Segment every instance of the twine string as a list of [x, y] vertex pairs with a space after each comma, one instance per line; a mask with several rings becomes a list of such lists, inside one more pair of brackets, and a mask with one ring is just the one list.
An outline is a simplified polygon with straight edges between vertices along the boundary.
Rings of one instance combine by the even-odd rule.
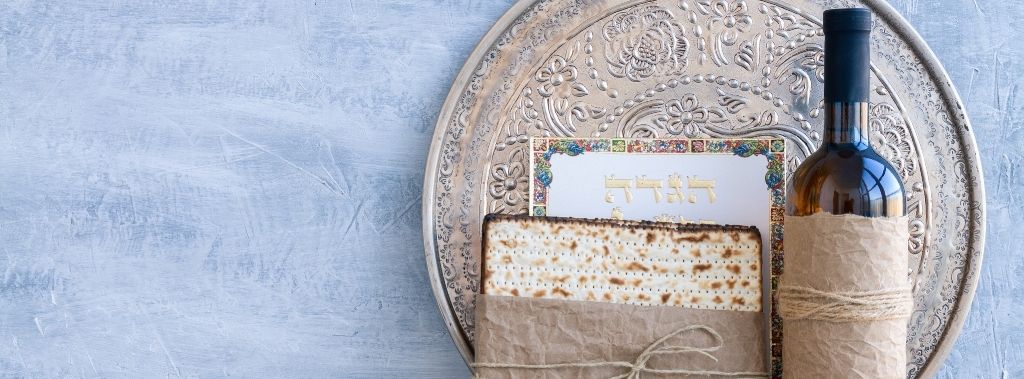
[[840, 322], [870, 321], [908, 318], [913, 310], [913, 300], [910, 287], [891, 288], [872, 291], [851, 291], [829, 292], [807, 287], [781, 285], [778, 294], [779, 313], [783, 319], [792, 320], [807, 319]]
[[[712, 328], [702, 325], [682, 327], [660, 338], [649, 345], [641, 352], [633, 362], [619, 361], [608, 361], [544, 364], [529, 364], [478, 362], [470, 365], [475, 368], [496, 368], [538, 370], [569, 368], [585, 368], [616, 367], [628, 369], [626, 373], [612, 377], [611, 379], [640, 379], [644, 373], [669, 375], [700, 375], [705, 376], [763, 378], [768, 376], [766, 372], [730, 372], [699, 370], [675, 369], [663, 369], [651, 368], [647, 366], [651, 358], [657, 355], [670, 354], [697, 354], [717, 362], [718, 360], [712, 353], [717, 351], [724, 346], [724, 340], [718, 332]], [[712, 345], [707, 347], [667, 345], [668, 340], [681, 334], [692, 331], [707, 333], [714, 341]]]

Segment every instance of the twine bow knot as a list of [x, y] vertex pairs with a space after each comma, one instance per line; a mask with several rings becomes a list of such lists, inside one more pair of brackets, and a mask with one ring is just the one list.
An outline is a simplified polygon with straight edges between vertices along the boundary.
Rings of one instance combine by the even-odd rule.
[[[478, 362], [470, 365], [475, 368], [536, 369], [534, 370], [571, 368], [621, 367], [630, 370], [626, 373], [609, 379], [641, 379], [643, 373], [675, 375], [691, 375], [733, 377], [768, 377], [766, 372], [728, 372], [701, 370], [673, 369], [659, 369], [647, 367], [650, 359], [657, 355], [668, 354], [683, 354], [694, 353], [718, 362], [718, 358], [711, 354], [724, 346], [724, 340], [718, 332], [712, 328], [702, 325], [694, 325], [678, 329], [656, 340], [641, 352], [633, 362], [619, 361], [611, 361], [547, 364], [523, 364]], [[714, 340], [711, 346], [705, 347], [667, 345], [667, 341], [681, 334], [693, 331], [704, 332]]]

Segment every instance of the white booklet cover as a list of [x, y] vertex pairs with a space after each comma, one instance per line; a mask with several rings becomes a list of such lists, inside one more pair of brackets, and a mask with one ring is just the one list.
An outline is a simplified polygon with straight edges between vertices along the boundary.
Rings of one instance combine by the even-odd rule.
[[[779, 139], [622, 139], [534, 138], [531, 143], [530, 215], [658, 221], [667, 222], [755, 225], [765, 237], [772, 234], [772, 212], [783, 212], [785, 205], [783, 168], [785, 142]], [[770, 246], [770, 239], [764, 238], [764, 246]]]

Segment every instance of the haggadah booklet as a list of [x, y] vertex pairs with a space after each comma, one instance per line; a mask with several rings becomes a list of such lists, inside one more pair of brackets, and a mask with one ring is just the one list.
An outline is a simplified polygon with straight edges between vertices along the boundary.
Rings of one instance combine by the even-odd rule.
[[767, 345], [765, 349], [771, 352], [773, 366], [777, 366], [781, 350], [781, 321], [771, 300], [771, 289], [777, 288], [782, 265], [783, 219], [785, 208], [785, 141], [781, 139], [645, 139], [620, 138], [533, 138], [531, 142], [530, 167], [531, 171], [529, 215], [536, 216], [585, 218], [667, 222], [685, 224], [747, 225], [757, 227], [761, 240], [761, 262], [768, 262], [763, 267], [761, 290]]

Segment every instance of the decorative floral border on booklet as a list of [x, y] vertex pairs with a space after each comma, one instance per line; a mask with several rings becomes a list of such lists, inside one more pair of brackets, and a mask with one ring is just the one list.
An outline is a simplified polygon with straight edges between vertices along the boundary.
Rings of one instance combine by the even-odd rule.
[[[530, 165], [531, 169], [529, 215], [534, 216], [546, 216], [548, 207], [548, 191], [554, 179], [551, 167], [552, 157], [556, 155], [577, 156], [589, 153], [694, 155], [715, 154], [745, 157], [762, 156], [766, 158], [767, 170], [763, 181], [769, 190], [770, 213], [768, 238], [770, 247], [770, 294], [777, 290], [783, 264], [783, 226], [785, 207], [785, 140], [776, 138], [766, 139], [643, 139], [621, 138], [540, 138], [531, 139]], [[771, 323], [771, 372], [781, 372], [781, 354], [782, 326], [774, 296], [771, 296]]]

